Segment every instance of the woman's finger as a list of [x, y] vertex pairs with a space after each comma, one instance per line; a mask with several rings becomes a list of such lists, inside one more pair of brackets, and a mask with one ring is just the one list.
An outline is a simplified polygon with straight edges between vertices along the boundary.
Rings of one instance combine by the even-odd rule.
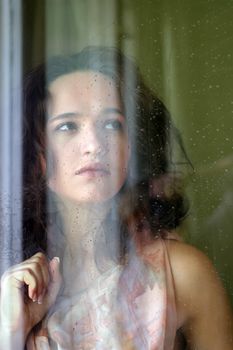
[[2, 277], [1, 282], [2, 284], [7, 283], [4, 281], [11, 281], [15, 287], [19, 288], [26, 284], [28, 287], [28, 296], [33, 300], [40, 300], [43, 295], [46, 291], [50, 281], [50, 277], [49, 264], [47, 259], [43, 253], [37, 253], [29, 259], [21, 263], [10, 268]]
[[60, 262], [59, 258], [55, 257], [56, 258], [53, 258], [49, 264], [51, 277], [50, 283], [49, 283], [46, 294], [43, 297], [40, 304], [36, 303], [30, 303], [30, 311], [32, 315], [33, 318], [34, 316], [34, 324], [38, 323], [44, 316], [49, 309], [54, 303], [55, 302], [61, 286], [62, 280], [60, 272]]
[[43, 281], [40, 285], [40, 287], [37, 292], [37, 299], [39, 303], [40, 303], [47, 290], [50, 281], [50, 277], [49, 264], [48, 260], [43, 253], [37, 253], [33, 258], [33, 262], [38, 265], [37, 266], [40, 271], [42, 277], [42, 281]]
[[49, 266], [50, 273], [51, 279], [48, 287], [47, 296], [46, 294], [47, 300], [47, 302], [49, 306], [50, 307], [55, 301], [61, 286], [62, 280], [61, 274], [60, 271], [60, 259], [57, 257], [55, 257], [50, 261]]

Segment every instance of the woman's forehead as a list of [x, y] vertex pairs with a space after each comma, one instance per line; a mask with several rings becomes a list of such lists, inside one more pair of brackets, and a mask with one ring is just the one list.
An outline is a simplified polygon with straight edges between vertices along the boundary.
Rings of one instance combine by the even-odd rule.
[[77, 71], [61, 76], [52, 82], [49, 87], [49, 105], [50, 113], [54, 114], [66, 112], [67, 107], [74, 110], [78, 108], [84, 109], [88, 108], [95, 109], [120, 107], [121, 103], [118, 91], [113, 80], [105, 75], [94, 71]]
[[57, 91], [64, 90], [64, 87], [68, 87], [82, 90], [83, 89], [88, 89], [88, 90], [92, 89], [107, 88], [111, 88], [116, 89], [116, 86], [112, 78], [102, 73], [90, 70], [83, 71], [76, 71], [66, 74], [60, 76], [53, 81], [49, 85], [49, 90], [51, 94]]

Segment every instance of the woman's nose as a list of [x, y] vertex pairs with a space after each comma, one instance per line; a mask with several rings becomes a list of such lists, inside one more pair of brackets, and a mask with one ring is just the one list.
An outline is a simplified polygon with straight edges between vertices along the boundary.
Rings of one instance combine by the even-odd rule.
[[83, 134], [82, 141], [80, 146], [82, 154], [90, 154], [94, 156], [101, 154], [102, 155], [106, 153], [106, 146], [102, 136], [98, 132], [95, 128], [91, 127], [83, 130]]

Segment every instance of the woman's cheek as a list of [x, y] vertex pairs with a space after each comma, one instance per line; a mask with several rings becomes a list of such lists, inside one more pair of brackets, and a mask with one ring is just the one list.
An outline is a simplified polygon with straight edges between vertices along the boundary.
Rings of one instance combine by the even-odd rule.
[[56, 189], [58, 180], [64, 178], [64, 176], [67, 171], [68, 163], [67, 165], [68, 157], [67, 159], [68, 154], [65, 153], [64, 150], [56, 148], [57, 149], [53, 148], [54, 149], [50, 149], [50, 151], [48, 155], [48, 159], [47, 176], [48, 185], [52, 191]]

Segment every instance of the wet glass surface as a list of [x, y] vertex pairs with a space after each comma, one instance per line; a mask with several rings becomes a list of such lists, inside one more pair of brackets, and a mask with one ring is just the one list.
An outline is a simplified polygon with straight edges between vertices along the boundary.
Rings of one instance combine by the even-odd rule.
[[[124, 299], [127, 294], [139, 303], [145, 303], [155, 295], [162, 300], [163, 296], [154, 288], [143, 290], [144, 285], [154, 285], [156, 278], [164, 285], [162, 269], [167, 263], [167, 257], [158, 255], [158, 275], [156, 276], [135, 258], [139, 242], [135, 234], [135, 249], [126, 239], [124, 230], [119, 226], [119, 216], [130, 225], [128, 209], [138, 197], [141, 203], [146, 203], [150, 196], [162, 199], [180, 186], [189, 200], [190, 206], [186, 220], [177, 229], [174, 237], [196, 246], [210, 258], [219, 274], [233, 304], [232, 251], [233, 179], [232, 175], [233, 153], [233, 109], [232, 76], [233, 2], [213, 0], [181, 1], [111, 1], [72, 0], [8, 2], [1, 0], [1, 88], [0, 92], [1, 114], [0, 184], [1, 236], [1, 273], [22, 259], [22, 236], [29, 240], [28, 229], [40, 230], [40, 235], [33, 237], [25, 256], [38, 252], [38, 243], [41, 239], [40, 252], [47, 253], [52, 262], [53, 273], [57, 267], [54, 256], [60, 256], [64, 283], [55, 308], [50, 312], [45, 324], [49, 331], [51, 349], [71, 349], [75, 342], [81, 347], [83, 343], [89, 349], [103, 349], [106, 344], [113, 349], [147, 349], [146, 337], [136, 337], [137, 328], [131, 328], [131, 317], [139, 317], [128, 309], [131, 304]], [[22, 125], [22, 77], [31, 69], [57, 55], [72, 55], [93, 44], [98, 47], [112, 47], [120, 49], [123, 54], [138, 65], [145, 83], [152, 93], [146, 90], [152, 104], [152, 96], [157, 96], [167, 107], [183, 141], [168, 121], [167, 128], [167, 141], [163, 146], [167, 155], [168, 165], [164, 173], [155, 166], [158, 155], [154, 150], [161, 135], [153, 124], [153, 115], [148, 116], [147, 126], [135, 119], [140, 98], [132, 97], [131, 90], [140, 91], [135, 71], [124, 63], [120, 69], [126, 88], [121, 86], [122, 82], [111, 77], [119, 68], [119, 61], [115, 61], [115, 68], [109, 73], [107, 68], [88, 68], [87, 63], [93, 53], [88, 55], [78, 75], [72, 76], [73, 69], [67, 69], [65, 74], [72, 74], [65, 80], [56, 79], [56, 72], [47, 65], [45, 71], [45, 84], [50, 96], [46, 103], [46, 150], [38, 164], [46, 179], [47, 191], [41, 201], [47, 209], [47, 220], [30, 224], [42, 208], [23, 204], [24, 178], [30, 183], [27, 190], [32, 201], [37, 199], [32, 185], [34, 181], [31, 162], [25, 164], [22, 134], [27, 137], [37, 126], [29, 126], [26, 132]], [[145, 326], [153, 320], [147, 313], [147, 321], [137, 324], [141, 332], [148, 331], [154, 345], [160, 338], [167, 339], [166, 334], [154, 333]], [[78, 163], [77, 158], [82, 159], [82, 151], [89, 154], [96, 146], [99, 159]], [[99, 322], [98, 333], [105, 343], [96, 338], [88, 327]], [[121, 203], [117, 195], [129, 185], [131, 192]], [[88, 212], [83, 205], [73, 210], [74, 201], [83, 203], [93, 200]], [[126, 281], [138, 291], [134, 296], [125, 292]], [[147, 229], [142, 213], [136, 230]], [[102, 310], [90, 319], [86, 313], [87, 305], [90, 310]], [[152, 223], [164, 239], [164, 227]], [[155, 216], [160, 214], [160, 207], [157, 202], [153, 208]], [[87, 257], [94, 253], [95, 264], [89, 264]], [[149, 180], [149, 197], [142, 197]], [[43, 237], [44, 222], [49, 228], [47, 237]], [[138, 135], [143, 146], [138, 157]], [[110, 204], [101, 206], [95, 204], [110, 199]], [[38, 136], [36, 147], [45, 147]], [[173, 320], [171, 316], [169, 332], [173, 332]], [[172, 310], [174, 306], [173, 295], [169, 295]], [[26, 228], [23, 220], [26, 216], [30, 222]], [[103, 293], [105, 283], [109, 287], [107, 295]], [[77, 232], [79, 232], [82, 245], [78, 245]], [[83, 75], [83, 71], [92, 71], [92, 75]], [[82, 329], [81, 335], [74, 332], [76, 328]], [[75, 270], [79, 275], [79, 281], [75, 280]], [[29, 148], [27, 157], [33, 161]], [[71, 180], [70, 172], [75, 175], [75, 180]], [[70, 336], [71, 328], [77, 337]], [[84, 336], [89, 333], [88, 343]], [[142, 237], [147, 242], [147, 233]], [[128, 278], [136, 273], [137, 278]], [[161, 311], [155, 308], [156, 316]], [[128, 331], [122, 333], [121, 326]], [[32, 113], [40, 113], [35, 108]], [[83, 174], [80, 182], [75, 182]], [[150, 172], [154, 165], [155, 173]], [[159, 170], [164, 176], [158, 176]], [[63, 321], [63, 327], [57, 328]], [[96, 180], [96, 187], [91, 187]]]

